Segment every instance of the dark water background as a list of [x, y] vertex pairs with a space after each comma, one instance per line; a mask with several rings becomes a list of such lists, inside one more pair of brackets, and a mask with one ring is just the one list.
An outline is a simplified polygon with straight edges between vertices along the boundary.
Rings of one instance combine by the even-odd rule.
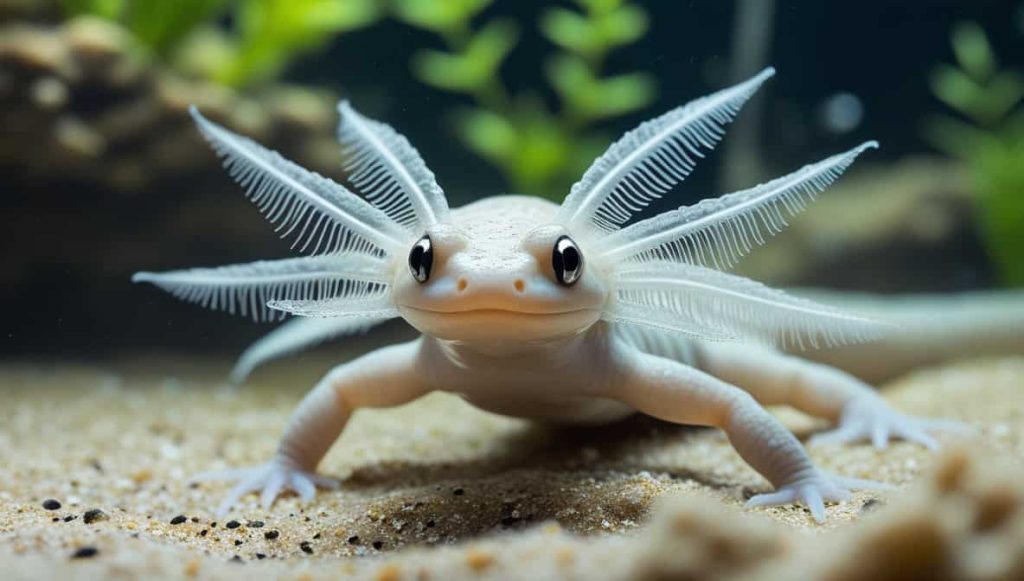
[[[986, 30], [1004, 66], [1019, 68], [1024, 61], [1024, 38], [1021, 31], [1022, 3], [1014, 0], [935, 0], [838, 2], [777, 1], [768, 61], [779, 72], [762, 90], [765, 109], [762, 151], [769, 166], [785, 170], [867, 139], [878, 139], [884, 146], [878, 155], [892, 159], [930, 149], [921, 139], [922, 113], [944, 110], [929, 90], [928, 78], [933, 65], [954, 62], [948, 38], [953, 25], [964, 20], [977, 21]], [[444, 119], [435, 113], [448, 107], [453, 96], [423, 86], [396, 63], [405, 63], [416, 48], [439, 45], [434, 37], [394, 22], [384, 22], [376, 28], [347, 36], [327, 56], [301, 64], [293, 73], [318, 84], [342, 84], [356, 102], [411, 135], [452, 198], [469, 199], [493, 193], [501, 180], [471, 153], [452, 145]], [[651, 116], [729, 84], [729, 59], [736, 2], [708, 0], [670, 1], [640, 2], [651, 15], [651, 27], [645, 39], [614, 52], [607, 63], [609, 73], [645, 70], [656, 76], [660, 89], [657, 101], [643, 112], [609, 122], [610, 133], [618, 135]], [[486, 14], [509, 15], [522, 22], [522, 41], [508, 61], [506, 79], [511, 88], [536, 89], [546, 87], [540, 64], [552, 48], [533, 25], [546, 1], [497, 2]], [[857, 130], [839, 137], [823, 130], [816, 121], [816, 111], [825, 99], [839, 92], [853, 92], [864, 104], [865, 118]], [[713, 155], [675, 194], [690, 197], [714, 193], [712, 178], [721, 155]]]
[[[778, 75], [763, 90], [763, 122], [760, 147], [765, 165], [777, 174], [868, 139], [878, 139], [884, 148], [870, 155], [875, 162], [895, 161], [908, 154], [930, 151], [920, 136], [923, 115], [945, 109], [928, 91], [928, 74], [935, 64], [953, 62], [948, 36], [955, 22], [975, 20], [987, 31], [1004, 67], [1024, 66], [1023, 3], [1009, 0], [836, 2], [804, 0], [778, 2], [768, 62], [778, 68]], [[36, 262], [1, 288], [0, 357], [79, 358], [161, 350], [230, 355], [271, 327], [182, 303], [150, 287], [130, 285], [129, 276], [134, 270], [203, 266], [285, 256], [288, 248], [267, 228], [246, 247], [228, 246], [183, 234], [176, 254], [160, 265], [130, 263], [133, 249], [152, 243], [142, 231], [128, 239], [110, 237], [103, 224], [140, 220], [170, 202], [147, 202], [143, 195], [114, 208], [92, 204], [89, 190], [69, 192], [61, 205], [42, 206], [26, 225], [4, 224], [0, 254], [8, 257], [57, 240], [69, 249], [102, 240], [118, 258], [101, 272], [83, 272], [57, 254]], [[326, 86], [350, 97], [365, 113], [393, 124], [418, 147], [455, 205], [504, 190], [501, 178], [492, 168], [454, 141], [447, 118], [437, 113], [466, 100], [425, 86], [410, 76], [407, 63], [415, 49], [439, 45], [435, 37], [391, 20], [342, 36], [324, 52], [302, 59], [286, 73], [287, 80]], [[606, 124], [611, 135], [618, 135], [640, 121], [727, 84], [735, 3], [715, 0], [680, 2], [666, 0], [643, 2], [652, 19], [647, 37], [613, 54], [606, 67], [609, 73], [646, 70], [658, 78], [658, 101], [644, 111]], [[500, 0], [483, 17], [502, 14], [521, 20], [523, 37], [503, 72], [512, 91], [546, 86], [540, 64], [553, 47], [537, 33], [535, 23], [545, 2]], [[816, 113], [824, 100], [840, 92], [851, 92], [863, 102], [864, 120], [853, 130], [840, 136], [821, 127]], [[673, 206], [716, 193], [721, 148], [671, 195]], [[42, 187], [6, 167], [0, 175], [0, 210], [10, 217], [13, 209], [40, 194]], [[238, 222], [223, 226], [251, 230], [261, 219], [242, 197], [239, 189], [224, 175], [222, 195], [237, 202]], [[88, 226], [70, 233], [47, 228], [55, 213], [96, 228], [96, 239], [90, 239]]]

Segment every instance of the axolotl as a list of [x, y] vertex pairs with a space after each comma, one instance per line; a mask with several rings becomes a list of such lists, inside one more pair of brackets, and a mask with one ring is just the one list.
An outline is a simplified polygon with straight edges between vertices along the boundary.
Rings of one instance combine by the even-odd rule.
[[638, 411], [667, 421], [722, 429], [740, 456], [771, 483], [775, 491], [751, 497], [747, 506], [804, 503], [818, 522], [825, 518], [825, 503], [849, 499], [853, 489], [881, 486], [875, 482], [828, 473], [815, 466], [799, 440], [762, 406], [782, 403], [837, 424], [815, 440], [842, 443], [866, 439], [883, 448], [892, 437], [936, 447], [933, 431], [954, 427], [949, 421], [916, 418], [894, 410], [866, 382], [838, 368], [786, 353], [782, 348], [834, 346], [870, 340], [886, 332], [887, 324], [781, 291], [724, 271], [752, 248], [765, 241], [875, 143], [868, 142], [767, 183], [640, 220], [635, 215], [683, 180], [722, 136], [725, 127], [774, 70], [768, 69], [747, 81], [680, 106], [629, 131], [596, 160], [559, 206], [536, 196], [493, 196], [453, 210], [418, 152], [390, 126], [365, 117], [342, 101], [339, 135], [347, 161], [348, 187], [307, 170], [191, 111], [199, 128], [261, 211], [308, 257], [134, 276], [196, 303], [262, 317], [285, 313], [300, 316], [265, 341], [255, 357], [260, 360], [399, 316], [422, 334], [411, 342], [385, 347], [331, 370], [295, 409], [274, 457], [263, 465], [213, 475], [236, 483], [217, 511], [225, 513], [245, 494], [256, 491], [267, 509], [287, 489], [311, 501], [318, 487], [337, 486], [315, 470], [356, 410], [400, 405], [437, 390], [457, 394], [473, 405], [500, 414], [559, 422], [592, 424], [615, 421]]

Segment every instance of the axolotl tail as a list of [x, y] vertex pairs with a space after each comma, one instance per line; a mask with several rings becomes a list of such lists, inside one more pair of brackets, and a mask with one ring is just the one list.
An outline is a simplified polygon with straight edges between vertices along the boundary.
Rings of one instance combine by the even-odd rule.
[[913, 369], [955, 359], [994, 355], [1024, 355], [1024, 290], [984, 291], [942, 295], [896, 295], [892, 296], [816, 291], [798, 292], [815, 300], [896, 325], [894, 329], [878, 340], [866, 343], [819, 350], [801, 351], [799, 356], [837, 367], [873, 384], [889, 380]]

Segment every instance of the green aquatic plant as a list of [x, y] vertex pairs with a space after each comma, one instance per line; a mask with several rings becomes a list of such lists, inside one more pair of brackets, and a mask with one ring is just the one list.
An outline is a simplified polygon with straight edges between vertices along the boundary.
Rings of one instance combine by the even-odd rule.
[[[380, 14], [380, 2], [374, 0], [62, 0], [65, 13], [70, 16], [88, 14], [120, 23], [136, 37], [142, 47], [186, 73], [212, 80], [223, 85], [239, 87], [274, 78], [293, 59], [304, 52], [314, 50], [339, 34], [371, 24]], [[225, 15], [229, 28], [218, 25], [218, 20]]]
[[228, 0], [61, 0], [63, 10], [68, 16], [91, 15], [118, 22], [131, 32], [141, 44], [158, 55], [166, 56], [193, 30], [199, 25], [219, 16], [228, 4]]
[[78, 16], [88, 14], [102, 17], [113, 21], [119, 17], [124, 4], [126, 0], [60, 0], [60, 7], [67, 16]]
[[457, 134], [470, 149], [496, 166], [514, 191], [560, 199], [574, 178], [607, 143], [607, 137], [594, 128], [598, 122], [641, 109], [653, 100], [655, 93], [654, 81], [644, 72], [607, 77], [602, 76], [603, 61], [612, 50], [637, 41], [647, 31], [648, 19], [643, 9], [620, 0], [576, 0], [579, 11], [558, 7], [546, 8], [541, 15], [538, 28], [560, 50], [546, 59], [544, 70], [552, 90], [558, 97], [560, 108], [554, 113], [535, 91], [511, 96], [501, 79], [500, 68], [520, 40], [518, 26], [510, 20], [495, 17], [475, 30], [470, 21], [494, 0], [452, 0], [444, 3], [427, 0], [393, 0], [393, 10], [397, 18], [413, 26], [433, 32], [443, 40], [447, 50], [421, 50], [414, 55], [411, 68], [418, 79], [432, 87], [473, 97], [475, 105], [455, 112]]
[[977, 203], [979, 225], [985, 239], [987, 250], [998, 270], [1004, 284], [1024, 287], [1024, 106], [1024, 77], [1019, 71], [1000, 69], [995, 53], [983, 29], [975, 23], [962, 23], [953, 30], [951, 41], [957, 65], [940, 65], [933, 70], [931, 80], [932, 94], [960, 115], [944, 115], [929, 119], [925, 127], [927, 139], [936, 147], [965, 162], [969, 169]]
[[378, 17], [380, 10], [377, 0], [236, 0], [232, 18], [233, 24], [229, 31], [213, 26], [208, 26], [194, 36], [194, 43], [183, 52], [185, 62], [189, 62], [206, 76], [228, 86], [240, 86], [273, 78], [297, 55], [319, 48], [338, 35], [373, 23]]

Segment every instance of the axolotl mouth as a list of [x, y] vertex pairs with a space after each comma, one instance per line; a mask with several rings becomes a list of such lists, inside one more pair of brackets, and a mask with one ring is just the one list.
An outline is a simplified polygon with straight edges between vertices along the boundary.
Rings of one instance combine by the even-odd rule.
[[540, 309], [541, 308], [534, 309], [526, 308], [522, 309], [502, 308], [435, 309], [428, 309], [420, 307], [404, 306], [402, 308], [421, 313], [443, 316], [475, 315], [476, 314], [483, 315], [506, 316], [526, 316], [547, 317], [591, 311], [596, 309], [572, 309], [568, 310]]
[[530, 341], [572, 335], [586, 329], [600, 319], [600, 310], [591, 308], [570, 310], [535, 311], [494, 308], [479, 308], [442, 311], [406, 306], [400, 308], [405, 319], [423, 333], [440, 339], [457, 340], [484, 340], [488, 339]]

